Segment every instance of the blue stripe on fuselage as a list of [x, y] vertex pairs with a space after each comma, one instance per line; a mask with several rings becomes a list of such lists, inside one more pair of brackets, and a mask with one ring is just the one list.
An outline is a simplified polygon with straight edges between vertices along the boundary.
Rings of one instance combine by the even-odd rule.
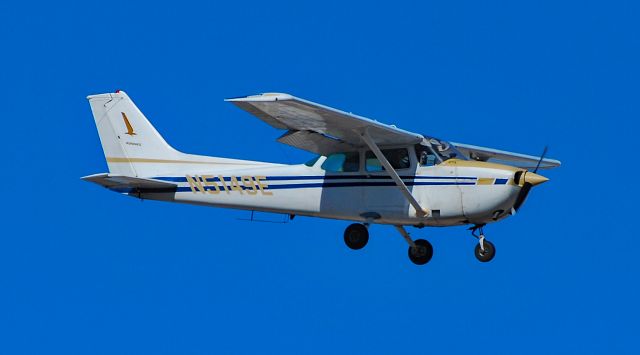
[[[306, 183], [288, 184], [270, 185], [264, 189], [267, 190], [292, 189], [313, 188], [323, 188], [346, 187], [375, 187], [396, 186], [394, 182], [320, 182], [318, 183]], [[411, 186], [445, 186], [468, 185], [475, 185], [475, 182], [438, 182], [430, 181], [428, 182], [406, 182], [406, 185]], [[178, 186], [175, 191], [176, 192], [193, 192], [192, 188], [188, 186]], [[135, 191], [135, 189], [123, 188], [113, 188], [112, 191], [123, 193], [127, 193]], [[160, 191], [157, 189], [144, 189], [140, 192], [159, 192], [170, 192], [168, 191]], [[252, 187], [240, 186], [236, 186], [244, 190], [252, 190]], [[205, 191], [214, 190], [214, 189], [205, 185]], [[169, 191], [173, 193], [174, 191]]]
[[509, 179], [501, 178], [496, 178], [495, 180], [495, 184], [498, 185], [502, 185], [507, 184], [508, 180]]
[[[265, 181], [310, 180], [339, 180], [376, 179], [390, 180], [391, 176], [367, 175], [325, 175], [327, 176], [318, 175], [316, 176], [266, 176]], [[447, 180], [476, 180], [476, 177], [466, 177], [444, 176], [421, 176], [399, 176], [403, 179], [428, 180], [438, 179]], [[175, 177], [155, 177], [151, 179], [173, 182], [187, 182], [186, 176], [179, 176]], [[225, 176], [223, 181], [231, 181], [231, 176]], [[241, 179], [241, 176], [236, 176], [237, 181]]]

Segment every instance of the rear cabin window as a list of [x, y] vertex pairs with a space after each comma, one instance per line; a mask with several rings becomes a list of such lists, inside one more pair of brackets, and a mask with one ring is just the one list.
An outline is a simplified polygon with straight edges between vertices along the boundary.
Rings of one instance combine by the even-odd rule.
[[321, 166], [321, 168], [329, 172], [355, 172], [359, 171], [359, 152], [348, 152], [346, 153], [335, 153], [328, 156]]
[[[382, 152], [391, 165], [395, 169], [405, 169], [410, 168], [411, 164], [407, 148], [398, 148], [396, 149], [383, 149]], [[367, 151], [365, 155], [365, 165], [366, 171], [371, 172], [384, 171], [384, 168], [380, 162], [372, 151]]]
[[319, 159], [322, 156], [317, 156], [313, 158], [305, 163], [303, 164], [309, 167], [313, 167]]

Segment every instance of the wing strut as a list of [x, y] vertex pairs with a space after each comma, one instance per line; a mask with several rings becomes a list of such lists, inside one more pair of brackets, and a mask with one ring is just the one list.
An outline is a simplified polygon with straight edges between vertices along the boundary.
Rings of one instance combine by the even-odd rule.
[[384, 167], [386, 171], [394, 181], [410, 204], [415, 208], [417, 216], [422, 217], [429, 215], [429, 210], [422, 207], [409, 190], [408, 188], [374, 141], [373, 140], [370, 135], [367, 128], [362, 135], [363, 140], [369, 147]]

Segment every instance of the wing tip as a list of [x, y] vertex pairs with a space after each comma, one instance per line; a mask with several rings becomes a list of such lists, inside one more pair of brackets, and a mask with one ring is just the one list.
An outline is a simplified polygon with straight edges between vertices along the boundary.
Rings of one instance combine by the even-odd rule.
[[225, 99], [224, 101], [229, 102], [266, 102], [286, 100], [290, 100], [295, 97], [289, 94], [283, 93], [269, 92], [271, 93], [265, 93], [254, 95], [235, 97]]
[[549, 168], [556, 168], [561, 166], [562, 165], [561, 161], [554, 159], [545, 159], [544, 158], [543, 163], [546, 163], [550, 165]]

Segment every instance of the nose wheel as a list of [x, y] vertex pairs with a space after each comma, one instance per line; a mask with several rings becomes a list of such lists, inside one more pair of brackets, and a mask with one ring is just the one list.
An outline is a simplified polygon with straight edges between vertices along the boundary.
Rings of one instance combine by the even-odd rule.
[[483, 248], [479, 245], [481, 244], [477, 244], [475, 248], [475, 255], [477, 259], [481, 262], [488, 262], [492, 260], [495, 255], [495, 246], [490, 242], [485, 240], [483, 243], [484, 251]]
[[481, 262], [488, 262], [492, 260], [495, 256], [496, 250], [494, 244], [487, 240], [485, 240], [483, 229], [483, 225], [477, 225], [471, 228], [472, 235], [478, 239], [478, 243], [475, 248], [475, 255], [477, 259]]

